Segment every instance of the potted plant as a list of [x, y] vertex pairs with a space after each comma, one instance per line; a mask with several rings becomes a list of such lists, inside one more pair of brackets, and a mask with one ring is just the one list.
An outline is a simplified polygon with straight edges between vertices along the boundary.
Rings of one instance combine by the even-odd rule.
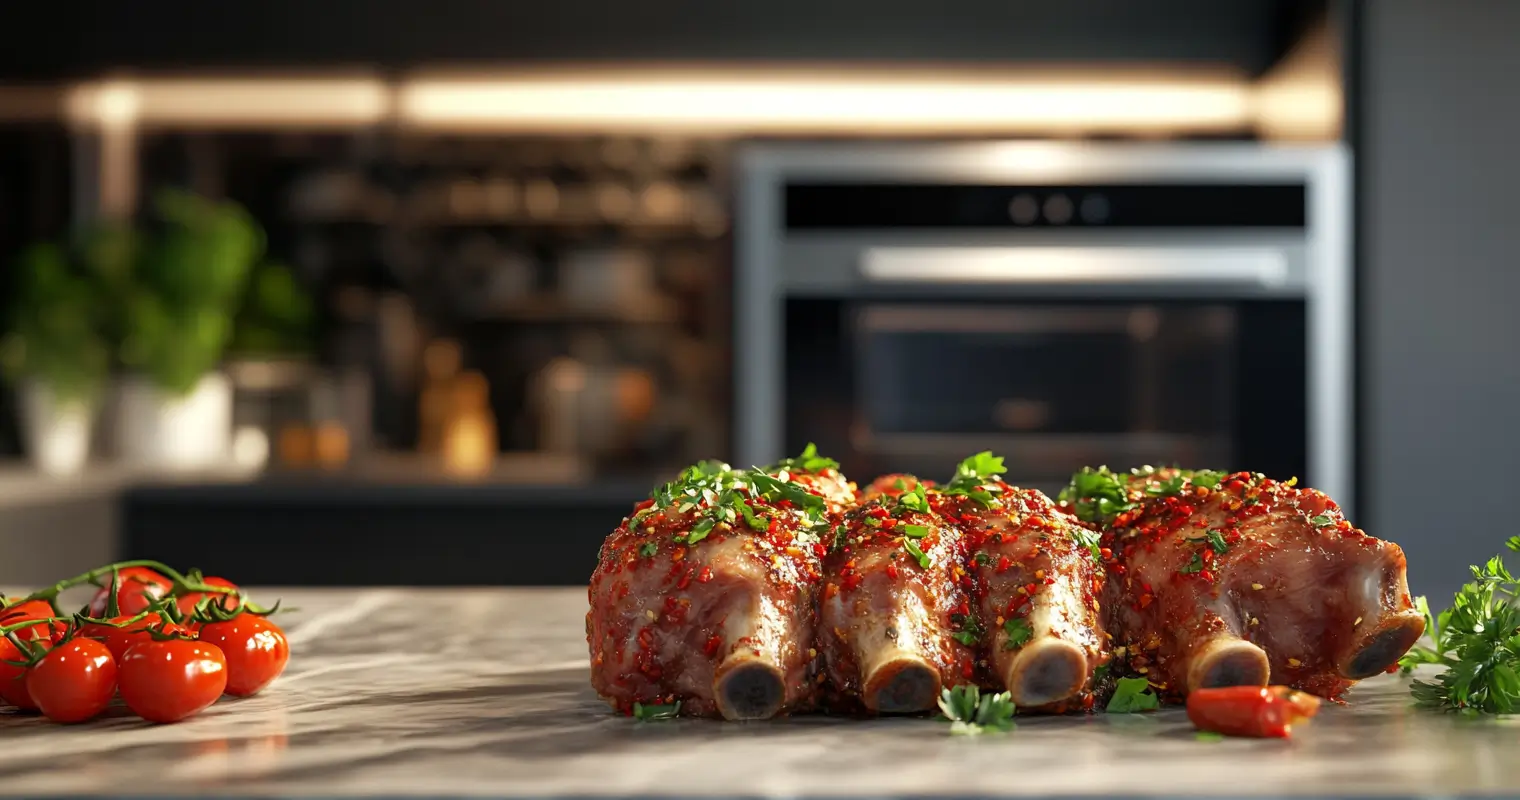
[[31, 461], [44, 473], [59, 476], [77, 474], [88, 460], [94, 420], [109, 364], [109, 345], [100, 328], [103, 297], [97, 279], [64, 248], [55, 244], [38, 244], [25, 251], [17, 264], [14, 300], [6, 333], [0, 340], [0, 365], [19, 393], [24, 441]]
[[131, 462], [155, 468], [207, 467], [224, 463], [230, 450], [233, 387], [218, 369], [234, 333], [233, 324], [252, 270], [263, 254], [265, 242], [262, 230], [243, 208], [231, 202], [211, 200], [181, 191], [167, 191], [155, 196], [155, 219], [131, 268], [115, 274], [119, 300], [120, 360], [127, 371], [118, 388], [115, 428], [117, 454]]

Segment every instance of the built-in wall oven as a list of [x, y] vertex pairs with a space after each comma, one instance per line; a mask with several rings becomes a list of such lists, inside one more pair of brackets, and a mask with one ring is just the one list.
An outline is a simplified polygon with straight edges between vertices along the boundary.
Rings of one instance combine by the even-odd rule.
[[1006, 457], [1010, 481], [1054, 492], [1082, 465], [1177, 464], [1295, 476], [1340, 498], [1349, 498], [1352, 431], [1348, 160], [1338, 147], [1282, 148], [1248, 144], [1049, 144], [1015, 143], [756, 145], [740, 153], [735, 262], [735, 454], [743, 463], [763, 463], [812, 441], [859, 477], [902, 470], [944, 480], [958, 459], [986, 448]]

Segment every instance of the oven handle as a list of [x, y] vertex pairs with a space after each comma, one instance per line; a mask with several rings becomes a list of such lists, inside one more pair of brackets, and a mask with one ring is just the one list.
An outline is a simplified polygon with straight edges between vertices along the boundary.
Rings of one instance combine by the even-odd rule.
[[1125, 284], [1181, 284], [1282, 286], [1289, 278], [1288, 260], [1280, 250], [1262, 248], [1033, 247], [892, 247], [867, 249], [860, 264], [863, 276], [872, 282], [1019, 284], [1065, 285], [1112, 283]]

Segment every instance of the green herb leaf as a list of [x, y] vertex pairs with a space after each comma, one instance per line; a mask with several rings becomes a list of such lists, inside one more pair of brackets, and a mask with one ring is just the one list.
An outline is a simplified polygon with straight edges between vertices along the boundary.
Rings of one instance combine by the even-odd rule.
[[831, 550], [839, 550], [845, 546], [847, 539], [847, 527], [841, 523], [834, 526]]
[[647, 705], [635, 702], [633, 717], [640, 721], [652, 721], [673, 719], [679, 715], [681, 703], [678, 701], [670, 705]]
[[641, 557], [650, 557], [656, 554], [658, 547], [655, 542], [647, 542], [640, 547], [638, 552]]
[[1129, 500], [1126, 480], [1105, 467], [1095, 469], [1088, 467], [1074, 474], [1065, 488], [1058, 494], [1058, 500], [1069, 505], [1078, 518], [1092, 524], [1107, 525], [1120, 514], [1133, 508], [1134, 504]]
[[768, 531], [769, 525], [769, 521], [756, 515], [752, 507], [742, 499], [735, 498], [734, 502], [744, 519], [746, 524], [753, 530], [760, 532]]
[[970, 631], [958, 631], [951, 634], [951, 637], [956, 641], [965, 646], [971, 647], [976, 645], [979, 640], [978, 635]]
[[1187, 483], [1184, 473], [1178, 472], [1158, 483], [1154, 483], [1145, 487], [1145, 494], [1155, 497], [1167, 497], [1181, 495]]
[[1320, 528], [1332, 526], [1336, 523], [1331, 516], [1327, 514], [1321, 514], [1310, 517], [1309, 522], [1316, 527]]
[[1028, 621], [1022, 618], [1011, 618], [1004, 621], [1003, 628], [1006, 638], [1002, 650], [1015, 650], [1027, 642], [1032, 636], [1033, 631]]
[[918, 484], [910, 491], [905, 491], [900, 494], [897, 499], [899, 510], [904, 509], [924, 513], [930, 511], [925, 488], [922, 484]]
[[1208, 742], [1216, 742], [1223, 741], [1225, 737], [1220, 733], [1209, 731], [1197, 731], [1194, 737], [1197, 741]]
[[1229, 551], [1229, 547], [1223, 536], [1223, 532], [1215, 529], [1209, 529], [1206, 535], [1210, 545], [1216, 554], [1223, 554]]
[[980, 566], [984, 566], [991, 563], [991, 557], [986, 552], [978, 551], [974, 556], [973, 560], [976, 565]]
[[1102, 561], [1100, 544], [1101, 536], [1098, 532], [1079, 525], [1072, 525], [1070, 529], [1072, 537], [1078, 545], [1087, 549], [1095, 562], [1101, 565]]
[[780, 471], [816, 473], [829, 469], [838, 469], [839, 465], [837, 461], [826, 457], [820, 456], [814, 443], [808, 443], [800, 455], [794, 458], [784, 459], [771, 467], [770, 471]]
[[1191, 472], [1190, 479], [1193, 485], [1212, 490], [1217, 489], [1227, 474], [1221, 471], [1204, 469]]
[[1506, 548], [1511, 551], [1520, 552], [1520, 536], [1512, 536], [1506, 542]]
[[921, 568], [927, 569], [932, 566], [932, 559], [911, 539], [905, 537], [902, 541], [905, 549], [914, 557]]
[[1494, 556], [1483, 567], [1472, 567], [1473, 579], [1454, 596], [1452, 607], [1433, 618], [1423, 597], [1416, 600], [1416, 606], [1427, 619], [1427, 633], [1435, 643], [1433, 648], [1418, 646], [1399, 661], [1406, 671], [1420, 664], [1435, 664], [1446, 667], [1433, 681], [1414, 680], [1411, 690], [1417, 705], [1461, 712], [1506, 714], [1520, 712], [1520, 608], [1514, 604], [1520, 588], [1500, 557]]
[[707, 537], [716, 525], [716, 520], [710, 517], [701, 520], [690, 529], [685, 538], [685, 543], [689, 545], [701, 541]]
[[1006, 732], [1015, 729], [1013, 719], [1015, 708], [1009, 693], [1004, 692], [983, 696], [976, 685], [965, 684], [942, 689], [938, 704], [945, 718], [952, 722], [951, 735], [979, 735], [985, 732]]
[[905, 536], [915, 539], [920, 539], [926, 537], [930, 530], [927, 526], [910, 524], [899, 526]]
[[1204, 568], [1204, 563], [1198, 553], [1194, 551], [1189, 562], [1178, 571], [1183, 574], [1193, 574], [1201, 572]]
[[1004, 458], [993, 455], [990, 451], [983, 451], [964, 460], [958, 465], [954, 476], [944, 489], [943, 494], [950, 496], [966, 496], [987, 507], [991, 507], [996, 501], [995, 492], [984, 487], [1004, 472]]
[[1132, 713], [1155, 710], [1160, 707], [1160, 700], [1150, 689], [1147, 679], [1140, 677], [1134, 678], [1121, 678], [1117, 680], [1116, 688], [1105, 709], [1107, 713]]

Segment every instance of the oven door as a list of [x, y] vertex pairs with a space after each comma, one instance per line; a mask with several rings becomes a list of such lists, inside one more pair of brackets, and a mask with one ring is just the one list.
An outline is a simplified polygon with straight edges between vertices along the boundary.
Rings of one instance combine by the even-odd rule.
[[1020, 250], [1018, 259], [946, 258], [864, 262], [866, 281], [841, 294], [821, 293], [785, 299], [785, 437], [790, 448], [812, 440], [841, 461], [848, 474], [875, 475], [899, 470], [943, 480], [958, 459], [987, 448], [1005, 457], [1010, 481], [1054, 493], [1082, 466], [1128, 467], [1151, 463], [1250, 471], [1308, 478], [1306, 303], [1302, 296], [1276, 290], [1284, 274], [1280, 260], [1244, 251], [1170, 258], [1144, 253], [1066, 263]]

